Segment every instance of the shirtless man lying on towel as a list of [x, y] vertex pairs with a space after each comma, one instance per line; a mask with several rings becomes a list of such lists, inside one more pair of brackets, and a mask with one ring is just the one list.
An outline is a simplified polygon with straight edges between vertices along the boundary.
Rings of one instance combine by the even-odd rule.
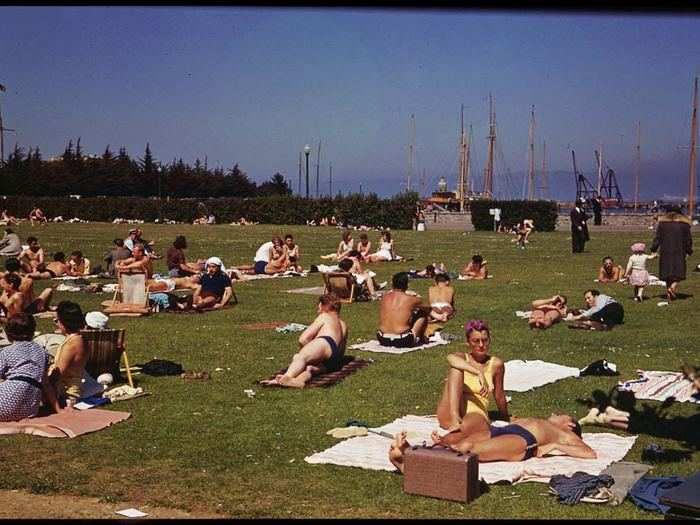
[[190, 289], [195, 290], [200, 283], [200, 275], [191, 275], [193, 276], [179, 277], [173, 277], [153, 279], [149, 279], [146, 283], [150, 293], [160, 292], [167, 293], [175, 290]]
[[334, 294], [325, 294], [320, 297], [317, 309], [318, 315], [311, 325], [305, 329], [298, 339], [300, 349], [293, 357], [287, 371], [283, 374], [278, 374], [274, 379], [261, 381], [262, 384], [279, 385], [287, 387], [304, 388], [314, 375], [336, 371], [341, 368], [345, 350], [348, 330], [346, 324], [340, 317], [341, 303]]
[[[570, 415], [551, 415], [548, 419], [536, 418], [511, 418], [512, 423], [503, 427], [490, 426], [486, 419], [478, 414], [474, 413], [465, 415], [459, 428], [441, 437], [434, 430], [432, 437], [434, 442], [462, 453], [472, 453], [478, 455], [479, 462], [506, 461], [523, 461], [533, 457], [542, 457], [548, 454], [555, 455], [564, 455], [578, 458], [593, 459], [597, 457], [596, 452], [581, 439], [581, 427]], [[389, 460], [403, 473], [403, 452], [410, 446], [406, 438], [406, 432], [401, 432], [392, 443], [389, 453]]]
[[392, 279], [392, 290], [383, 295], [380, 304], [380, 316], [379, 329], [376, 335], [377, 339], [381, 345], [399, 348], [407, 348], [417, 346], [425, 343], [424, 335], [427, 325], [427, 317], [429, 309], [421, 304], [421, 298], [413, 292], [407, 292], [408, 284], [408, 273], [402, 272], [394, 275]]

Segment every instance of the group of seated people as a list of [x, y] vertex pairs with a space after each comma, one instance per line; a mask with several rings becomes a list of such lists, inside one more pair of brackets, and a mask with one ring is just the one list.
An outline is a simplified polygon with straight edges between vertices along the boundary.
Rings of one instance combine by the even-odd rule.
[[34, 338], [36, 327], [36, 321], [30, 313], [20, 312], [10, 315], [5, 324], [5, 334], [11, 344], [0, 351], [0, 421], [17, 421], [24, 418], [37, 416], [43, 405], [43, 412], [58, 412], [72, 409], [73, 405], [85, 394], [86, 365], [88, 357], [81, 332], [86, 326], [86, 318], [78, 304], [68, 301], [62, 301], [57, 305], [55, 322], [58, 333], [65, 337], [52, 356]]
[[29, 219], [32, 226], [34, 226], [35, 222], [41, 224], [48, 224], [48, 219], [45, 214], [41, 208], [34, 206], [32, 210], [30, 211], [29, 215]]
[[300, 252], [299, 245], [295, 243], [293, 235], [287, 233], [283, 239], [278, 236], [274, 236], [271, 240], [261, 245], [257, 250], [254, 257], [253, 265], [243, 265], [237, 266], [231, 269], [235, 278], [240, 278], [245, 275], [257, 275], [261, 274], [272, 275], [287, 271], [302, 272], [304, 268], [299, 264], [300, 258]]
[[321, 256], [322, 259], [328, 259], [340, 262], [345, 258], [349, 257], [351, 252], [355, 252], [359, 253], [359, 260], [363, 262], [374, 263], [372, 262], [391, 261], [397, 259], [394, 249], [394, 243], [390, 232], [386, 230], [382, 232], [382, 237], [378, 251], [372, 252], [372, 244], [366, 233], [360, 233], [359, 240], [356, 244], [351, 230], [345, 230], [342, 234], [341, 239], [335, 253]]
[[442, 273], [435, 275], [435, 285], [429, 288], [429, 299], [430, 305], [423, 305], [421, 297], [413, 291], [408, 290], [409, 277], [407, 273], [401, 271], [392, 277], [392, 289], [383, 295], [379, 307], [379, 328], [376, 334], [377, 341], [383, 346], [399, 348], [409, 348], [427, 343], [426, 331], [430, 322], [445, 322], [454, 316], [455, 312], [454, 297], [454, 290], [451, 285], [449, 275]]

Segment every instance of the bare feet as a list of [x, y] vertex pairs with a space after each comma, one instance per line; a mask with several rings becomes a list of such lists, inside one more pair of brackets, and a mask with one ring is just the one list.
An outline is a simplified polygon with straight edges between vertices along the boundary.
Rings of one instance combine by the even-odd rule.
[[406, 431], [401, 431], [394, 439], [390, 447], [389, 454], [389, 460], [402, 474], [404, 471], [403, 457], [406, 449], [410, 446], [406, 438], [407, 434]]
[[291, 378], [282, 374], [281, 376], [278, 376], [278, 383], [282, 386], [294, 388], [304, 388], [306, 384], [305, 382], [297, 378]]

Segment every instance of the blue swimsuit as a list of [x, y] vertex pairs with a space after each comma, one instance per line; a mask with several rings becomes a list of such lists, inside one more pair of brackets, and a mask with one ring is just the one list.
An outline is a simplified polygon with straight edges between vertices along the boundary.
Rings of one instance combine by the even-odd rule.
[[341, 351], [333, 338], [329, 336], [318, 336], [327, 342], [331, 349], [331, 357], [323, 363], [328, 373], [329, 372], [333, 372], [338, 370], [342, 368], [343, 362], [344, 351]]
[[534, 456], [537, 448], [537, 441], [533, 434], [523, 427], [516, 424], [511, 424], [501, 427], [490, 426], [491, 438], [503, 435], [516, 435], [524, 439], [527, 445], [523, 459], [526, 460]]

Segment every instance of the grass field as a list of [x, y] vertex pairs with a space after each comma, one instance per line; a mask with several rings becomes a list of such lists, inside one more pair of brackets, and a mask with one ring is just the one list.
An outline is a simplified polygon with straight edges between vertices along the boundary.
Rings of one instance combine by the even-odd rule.
[[[581, 504], [569, 507], [556, 502], [544, 484], [495, 485], [469, 506], [403, 494], [401, 476], [392, 473], [304, 463], [303, 458], [337, 442], [324, 432], [357, 417], [377, 427], [405, 414], [433, 414], [447, 367], [445, 356], [464, 347], [461, 325], [472, 317], [487, 320], [492, 329], [491, 354], [507, 359], [538, 359], [579, 367], [604, 357], [618, 365], [620, 377], [571, 378], [524, 393], [512, 393], [511, 414], [544, 417], [559, 410], [582, 417], [589, 409], [577, 399], [589, 399], [595, 390], [609, 391], [619, 379], [634, 378], [636, 369], [676, 370], [682, 362], [700, 364], [698, 320], [700, 274], [691, 272], [678, 290], [695, 296], [658, 308], [662, 287], [647, 287], [648, 302], [634, 304], [631, 288], [618, 284], [598, 286], [625, 305], [625, 324], [608, 333], [568, 330], [562, 323], [545, 332], [533, 332], [513, 311], [527, 309], [531, 299], [562, 293], [580, 307], [584, 290], [592, 286], [602, 256], [610, 254], [624, 266], [632, 241], [651, 241], [653, 232], [595, 233], [583, 254], [571, 255], [568, 233], [535, 233], [527, 250], [518, 250], [506, 234], [396, 231], [396, 251], [413, 262], [371, 264], [379, 280], [390, 280], [392, 273], [443, 261], [453, 271], [477, 251], [487, 259], [494, 278], [484, 282], [455, 282], [458, 313], [445, 330], [459, 338], [449, 345], [403, 355], [369, 354], [376, 362], [329, 389], [291, 390], [261, 388], [253, 382], [286, 365], [296, 348], [296, 335], [241, 329], [245, 323], [279, 321], [311, 322], [315, 315], [316, 297], [281, 292], [286, 289], [321, 285], [321, 276], [246, 282], [234, 286], [240, 303], [230, 310], [199, 315], [156, 314], [146, 318], [114, 318], [111, 326], [126, 328], [129, 357], [132, 365], [157, 357], [180, 362], [185, 369], [204, 369], [213, 373], [210, 381], [186, 382], [178, 377], [135, 376], [139, 384], [153, 395], [114, 405], [114, 409], [130, 411], [132, 418], [110, 429], [75, 439], [54, 440], [20, 435], [2, 437], [0, 489], [26, 488], [33, 492], [98, 496], [107, 501], [126, 500], [237, 517], [551, 518], [638, 519], [658, 516], [638, 510], [629, 500], [619, 507]], [[217, 254], [228, 265], [250, 263], [256, 248], [276, 233], [293, 233], [301, 247], [303, 266], [321, 262], [318, 256], [334, 251], [340, 236], [337, 229], [294, 226], [204, 226], [147, 224], [144, 232], [163, 254], [177, 233], [187, 235], [189, 260]], [[643, 448], [653, 442], [678, 451], [682, 461], [655, 465], [652, 474], [689, 476], [700, 468], [697, 405], [675, 403], [665, 412], [667, 420], [649, 411], [638, 423], [639, 438], [626, 459], [639, 462]], [[32, 231], [49, 253], [79, 249], [96, 264], [115, 237], [125, 237], [128, 226], [107, 224], [60, 224], [32, 228], [24, 223], [18, 230], [23, 240]], [[372, 338], [377, 326], [377, 303], [343, 305], [342, 315], [350, 327], [349, 341]], [[106, 294], [57, 293], [55, 298], [78, 301], [85, 312], [98, 308]], [[427, 296], [428, 281], [411, 281], [411, 288]], [[694, 415], [695, 431], [688, 432], [681, 422]], [[635, 408], [659, 408], [661, 403], [642, 401]], [[39, 320], [40, 331], [53, 331], [50, 320]], [[252, 387], [258, 394], [249, 399], [242, 390]], [[158, 260], [156, 270], [165, 271], [165, 260]], [[696, 256], [689, 258], [689, 269], [699, 262]], [[657, 263], [653, 260], [649, 269], [656, 274]], [[369, 234], [375, 245], [379, 234]]]

